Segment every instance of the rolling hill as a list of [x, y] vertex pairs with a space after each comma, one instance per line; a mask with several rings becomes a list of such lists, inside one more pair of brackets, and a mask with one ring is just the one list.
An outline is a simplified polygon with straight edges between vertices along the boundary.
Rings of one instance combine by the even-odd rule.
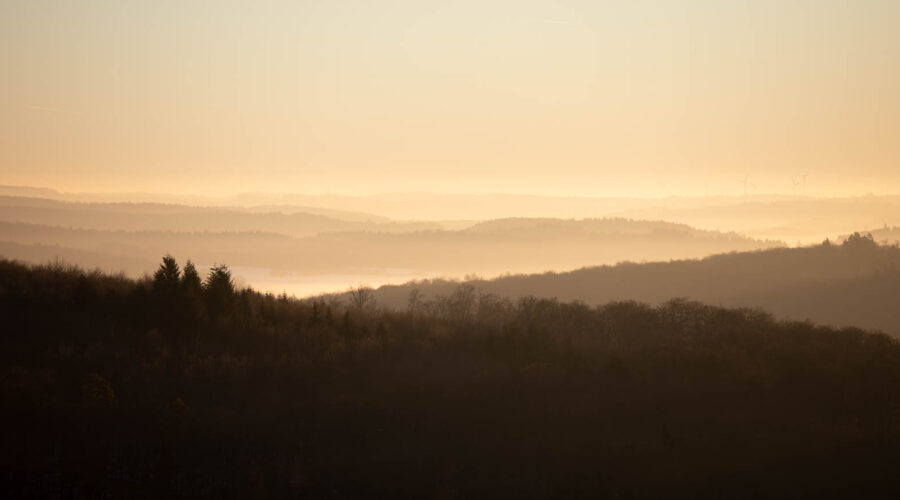
[[[780, 317], [846, 326], [851, 325], [882, 330], [896, 336], [900, 335], [900, 247], [877, 245], [872, 239], [856, 235], [840, 245], [828, 243], [811, 247], [785, 248], [710, 256], [702, 259], [590, 267], [569, 272], [506, 276], [491, 280], [471, 280], [463, 283], [478, 292], [513, 299], [526, 296], [553, 297], [562, 300], [575, 300], [595, 305], [612, 301], [633, 300], [657, 304], [680, 297], [723, 306], [761, 308]], [[427, 280], [400, 286], [384, 286], [375, 291], [375, 299], [382, 305], [397, 308], [407, 307], [411, 290], [415, 290], [424, 301], [451, 295], [461, 286], [460, 282], [443, 280]]]
[[180, 274], [174, 261], [152, 278], [134, 280], [57, 265], [31, 267], [0, 259], [0, 311], [6, 327], [0, 337], [0, 397], [6, 425], [0, 428], [0, 491], [8, 498], [53, 497], [66, 490], [88, 498], [852, 498], [894, 498], [900, 487], [895, 465], [900, 457], [900, 343], [882, 334], [775, 320], [765, 313], [674, 300], [658, 306], [619, 302], [596, 307], [537, 298], [510, 304], [482, 302], [478, 316], [422, 311], [400, 312], [272, 296], [233, 287], [226, 274], [206, 285]]
[[[753, 240], [739, 235], [697, 230], [681, 224], [613, 219], [561, 220], [557, 219], [509, 219], [481, 223], [462, 230], [417, 231], [409, 232], [335, 231], [300, 237], [269, 231], [127, 230], [123, 229], [75, 228], [16, 222], [0, 222], [0, 240], [21, 245], [36, 245], [45, 247], [32, 256], [26, 251], [7, 256], [38, 263], [46, 256], [46, 247], [58, 247], [58, 257], [74, 263], [93, 266], [96, 259], [82, 261], [80, 252], [109, 255], [118, 265], [124, 256], [132, 260], [125, 270], [134, 277], [153, 270], [152, 262], [167, 253], [191, 259], [202, 266], [218, 262], [290, 273], [330, 273], [363, 274], [385, 270], [402, 269], [434, 275], [461, 276], [471, 273], [494, 275], [511, 272], [532, 272], [553, 269], [563, 270], [595, 264], [613, 263], [626, 259], [653, 260], [704, 256], [718, 252], [775, 247], [779, 242]], [[195, 227], [178, 214], [152, 216], [117, 212], [118, 226], [133, 227], [141, 222], [170, 217], [175, 227]], [[229, 214], [217, 219], [226, 227], [265, 226]], [[87, 220], [85, 214], [73, 213], [73, 223]], [[115, 272], [124, 268], [102, 265], [102, 269]], [[134, 259], [141, 259], [147, 265], [136, 269]], [[208, 218], [209, 214], [202, 212], [198, 217]]]

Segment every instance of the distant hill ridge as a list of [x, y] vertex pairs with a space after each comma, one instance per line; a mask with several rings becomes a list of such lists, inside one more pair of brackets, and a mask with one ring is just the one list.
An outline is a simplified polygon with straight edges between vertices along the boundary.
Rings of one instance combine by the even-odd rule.
[[109, 202], [100, 203], [64, 201], [30, 197], [0, 196], [0, 219], [5, 221], [102, 230], [153, 230], [186, 231], [204, 230], [217, 231], [260, 231], [275, 232], [297, 237], [308, 236], [324, 232], [356, 230], [383, 231], [405, 231], [442, 228], [438, 223], [384, 221], [375, 216], [368, 221], [362, 221], [357, 213], [347, 220], [328, 215], [295, 211], [286, 213], [274, 210], [270, 212], [230, 207], [206, 207], [176, 204], [153, 203]]
[[375, 290], [374, 296], [381, 305], [396, 308], [406, 308], [412, 291], [425, 300], [451, 295], [462, 285], [471, 287], [479, 293], [514, 299], [525, 295], [579, 301], [593, 305], [620, 300], [634, 300], [656, 304], [680, 297], [712, 304], [734, 307], [759, 307], [780, 316], [799, 320], [810, 319], [818, 322], [843, 326], [852, 325], [878, 329], [900, 337], [900, 248], [894, 245], [879, 245], [870, 237], [856, 234], [841, 244], [825, 243], [810, 247], [773, 249], [716, 255], [700, 259], [644, 263], [625, 262], [615, 265], [590, 267], [568, 272], [504, 276], [490, 280], [477, 279], [461, 282], [449, 280], [425, 280], [396, 286], [388, 285]]
[[687, 224], [660, 220], [646, 220], [623, 217], [575, 218], [568, 219], [552, 218], [532, 218], [521, 217], [496, 219], [476, 223], [464, 231], [475, 233], [492, 233], [527, 234], [531, 232], [538, 232], [542, 233], [566, 231], [575, 231], [588, 234], [627, 234], [631, 235], [644, 234], [654, 234], [662, 232], [681, 233], [702, 236], [747, 239], [747, 237], [734, 232], [728, 232], [698, 229]]
[[[235, 265], [301, 273], [332, 272], [363, 275], [379, 269], [407, 269], [437, 275], [492, 274], [574, 268], [601, 263], [613, 263], [624, 259], [653, 260], [704, 256], [715, 253], [780, 246], [781, 242], [761, 241], [734, 234], [694, 230], [686, 226], [662, 222], [627, 221], [623, 219], [568, 221], [542, 219], [538, 221], [516, 220], [515, 227], [507, 228], [507, 221], [492, 221], [475, 230], [437, 230], [426, 224], [360, 226], [349, 222], [334, 226], [306, 216], [262, 215], [244, 213], [135, 215], [131, 213], [69, 210], [45, 207], [12, 209], [0, 207], [0, 240], [21, 245], [58, 246], [58, 257], [80, 264], [81, 251], [142, 258], [142, 267], [125, 269], [132, 277], [151, 271], [159, 255], [169, 252], [187, 256], [202, 264], [223, 261]], [[39, 264], [22, 247], [9, 247], [9, 256]], [[46, 248], [35, 255], [46, 256]], [[122, 270], [103, 266], [106, 271]]]

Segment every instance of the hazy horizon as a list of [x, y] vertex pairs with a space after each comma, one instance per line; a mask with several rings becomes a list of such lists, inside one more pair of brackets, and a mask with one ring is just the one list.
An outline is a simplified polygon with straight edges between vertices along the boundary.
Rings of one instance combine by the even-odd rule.
[[50, 185], [69, 192], [164, 192], [207, 195], [243, 192], [298, 192], [368, 194], [379, 192], [503, 192], [593, 196], [734, 195], [772, 193], [831, 196], [900, 193], [900, 120], [900, 34], [891, 21], [900, 18], [900, 4], [887, 0], [794, 2], [615, 2], [555, 1], [441, 2], [401, 0], [378, 4], [266, 0], [250, 4], [189, 2], [36, 2], [16, 0], [0, 3], [0, 111], [0, 184]]
[[187, 188], [181, 190], [149, 189], [128, 190], [110, 187], [105, 189], [65, 189], [53, 184], [17, 184], [0, 182], [0, 190], [33, 190], [33, 194], [24, 196], [40, 197], [41, 191], [80, 200], [95, 196], [115, 197], [140, 196], [149, 199], [180, 198], [185, 199], [219, 201], [249, 196], [269, 197], [274, 198], [293, 195], [317, 197], [329, 197], [368, 198], [414, 196], [476, 196], [480, 197], [497, 196], [553, 198], [628, 200], [720, 199], [736, 200], [803, 199], [832, 199], [877, 196], [900, 196], [900, 192], [876, 192], [872, 190], [837, 194], [822, 194], [791, 192], [717, 193], [650, 194], [640, 193], [608, 194], [576, 193], [558, 193], [553, 191], [527, 190], [480, 190], [476, 188], [466, 190], [412, 189], [354, 191], [350, 190], [302, 189], [244, 190], [240, 189], [203, 191]]
[[900, 89], [900, 0], [0, 0], [0, 402], [5, 419], [0, 465], [0, 498], [806, 498], [900, 498]]

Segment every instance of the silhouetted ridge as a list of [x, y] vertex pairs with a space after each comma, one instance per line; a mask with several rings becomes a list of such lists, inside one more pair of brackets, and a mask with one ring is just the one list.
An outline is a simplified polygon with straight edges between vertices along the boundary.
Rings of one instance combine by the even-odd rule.
[[[511, 298], [530, 295], [563, 300], [576, 300], [595, 305], [618, 300], [635, 300], [657, 304], [679, 297], [733, 307], [759, 307], [782, 317], [845, 326], [853, 325], [883, 330], [900, 336], [900, 249], [895, 245], [879, 245], [870, 237], [856, 233], [840, 244], [828, 242], [816, 246], [799, 248], [781, 248], [758, 251], [715, 255], [701, 259], [591, 267], [570, 272], [506, 276], [491, 280], [478, 279], [464, 282], [476, 290], [476, 294], [490, 294]], [[407, 308], [410, 293], [414, 290], [419, 301], [426, 303], [438, 296], [447, 296], [460, 286], [459, 282], [447, 280], [423, 280], [405, 285], [381, 287], [373, 294], [380, 304], [399, 309]]]
[[765, 497], [847, 498], [899, 491], [895, 465], [900, 457], [900, 344], [885, 335], [778, 321], [758, 310], [720, 308], [680, 299], [653, 306], [632, 302], [612, 302], [599, 307], [528, 297], [513, 301], [462, 287], [428, 307], [411, 298], [409, 312], [381, 311], [368, 290], [354, 289], [351, 301], [295, 300], [234, 288], [227, 266], [218, 266], [202, 281], [191, 264], [166, 257], [155, 276], [136, 281], [60, 265], [30, 267], [0, 260], [0, 313], [4, 319], [0, 397], [4, 410], [1, 490], [7, 498], [58, 496], [61, 491], [84, 497], [433, 497], [451, 494], [462, 497], [718, 498]]

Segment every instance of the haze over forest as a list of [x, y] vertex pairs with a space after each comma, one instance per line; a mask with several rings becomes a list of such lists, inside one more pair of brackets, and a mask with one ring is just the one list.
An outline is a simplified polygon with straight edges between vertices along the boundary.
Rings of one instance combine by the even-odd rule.
[[[0, 246], [5, 256], [39, 264], [57, 259], [137, 277], [153, 271], [160, 255], [170, 253], [185, 256], [204, 269], [222, 261], [231, 264], [241, 282], [274, 293], [286, 292], [300, 296], [339, 291], [359, 284], [373, 286], [425, 278], [461, 278], [468, 275], [491, 277], [506, 274], [572, 270], [589, 266], [705, 257], [712, 254], [819, 243], [827, 238], [839, 242], [854, 232], [873, 232], [879, 242], [897, 241], [891, 228], [900, 224], [900, 197], [871, 196], [840, 199], [801, 197], [638, 199], [575, 198], [508, 196], [505, 204], [488, 195], [406, 195], [332, 198], [295, 195], [251, 196], [206, 200], [205, 205], [190, 205], [178, 197], [144, 196], [169, 202], [97, 201], [97, 195], [62, 194], [57, 191], [6, 187], [0, 193]], [[471, 218], [478, 203], [503, 206], [492, 214], [504, 218]], [[391, 219], [400, 209], [421, 215], [444, 214], [446, 219]], [[531, 216], [503, 217], [518, 209]], [[544, 212], [569, 218], [532, 216]], [[109, 195], [106, 200], [121, 200], [128, 195]], [[728, 220], [739, 229], [728, 230]], [[261, 204], [240, 205], [243, 200]]]
[[0, 496], [20, 498], [505, 498], [800, 498], [897, 496], [900, 420], [900, 1], [574, 0], [203, 1], [7, 0], [0, 3], [0, 309], [0, 403], [8, 415], [0, 458]]

